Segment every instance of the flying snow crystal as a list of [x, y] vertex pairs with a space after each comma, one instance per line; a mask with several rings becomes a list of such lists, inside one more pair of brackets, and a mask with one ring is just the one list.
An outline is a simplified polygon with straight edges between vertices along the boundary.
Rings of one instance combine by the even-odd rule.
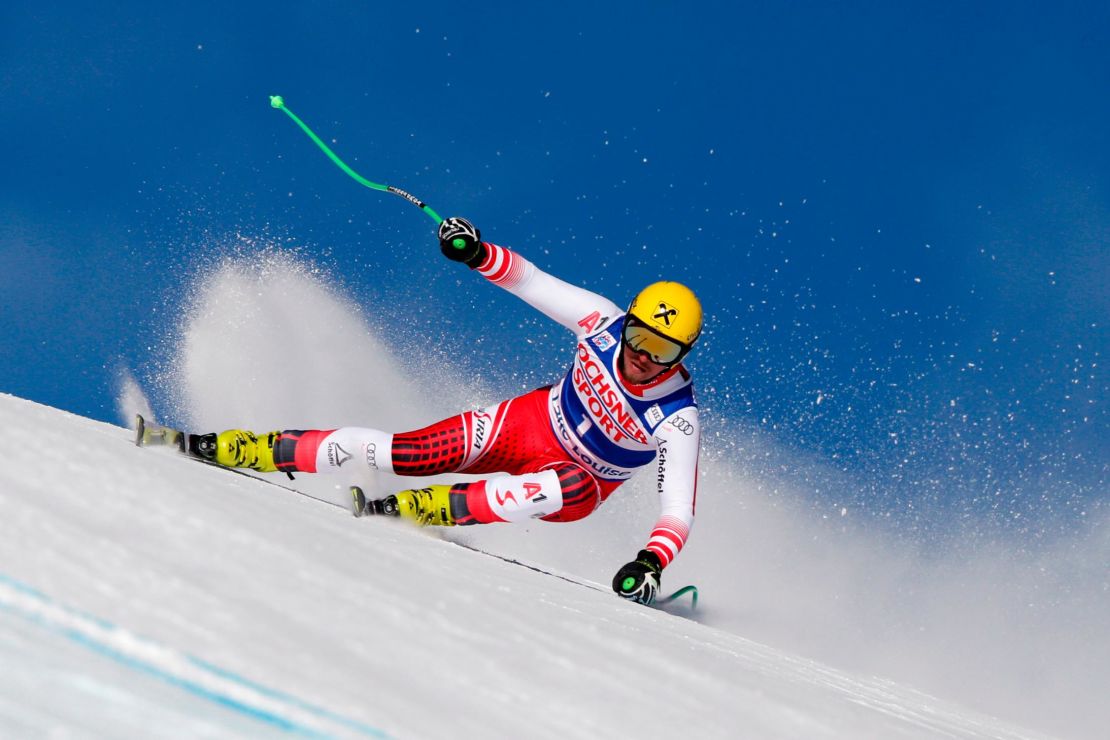
[[141, 387], [129, 370], [122, 370], [117, 380], [118, 386], [116, 402], [117, 413], [121, 422], [126, 426], [130, 427], [136, 414], [141, 414], [149, 420], [154, 418], [150, 403]]

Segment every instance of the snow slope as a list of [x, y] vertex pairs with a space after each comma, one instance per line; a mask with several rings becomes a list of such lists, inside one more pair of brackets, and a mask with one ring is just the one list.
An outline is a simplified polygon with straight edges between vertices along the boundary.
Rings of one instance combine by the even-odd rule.
[[397, 522], [355, 519], [338, 507], [159, 451], [135, 448], [128, 431], [5, 395], [0, 399], [0, 586], [0, 736], [43, 736], [54, 732], [102, 736], [255, 736], [269, 732], [364, 737], [917, 737], [1032, 737], [1036, 735], [880, 678], [846, 673], [681, 617], [623, 602], [614, 596], [468, 550]]

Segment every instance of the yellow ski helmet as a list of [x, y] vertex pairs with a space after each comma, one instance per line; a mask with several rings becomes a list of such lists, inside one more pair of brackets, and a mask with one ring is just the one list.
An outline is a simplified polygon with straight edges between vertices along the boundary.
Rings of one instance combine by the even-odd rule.
[[623, 332], [624, 340], [633, 350], [645, 352], [658, 364], [672, 365], [680, 361], [690, 350], [702, 331], [703, 317], [701, 305], [694, 293], [684, 285], [671, 281], [660, 281], [647, 286], [634, 298], [629, 307]]

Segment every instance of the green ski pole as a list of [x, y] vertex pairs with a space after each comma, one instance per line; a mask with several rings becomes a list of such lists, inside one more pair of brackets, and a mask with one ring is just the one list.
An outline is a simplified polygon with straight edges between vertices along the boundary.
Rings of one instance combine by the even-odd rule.
[[697, 609], [698, 599], [698, 588], [692, 584], [679, 589], [670, 595], [656, 601], [657, 604], [662, 605], [668, 604], [689, 593], [691, 596], [691, 610]]
[[[398, 195], [416, 205], [439, 225], [443, 220], [433, 209], [412, 194], [398, 188], [373, 182], [366, 179], [353, 170], [344, 162], [297, 116], [286, 106], [282, 97], [278, 95], [270, 95], [270, 102], [272, 107], [281, 110], [304, 131], [315, 144], [342, 170], [359, 183], [369, 188]], [[465, 242], [460, 239], [453, 244], [457, 249], [465, 246]]]

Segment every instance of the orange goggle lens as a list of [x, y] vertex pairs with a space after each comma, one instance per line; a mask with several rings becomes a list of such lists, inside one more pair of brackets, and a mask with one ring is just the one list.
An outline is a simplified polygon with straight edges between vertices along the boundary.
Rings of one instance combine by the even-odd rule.
[[656, 364], [669, 365], [675, 363], [684, 353], [686, 349], [683, 345], [660, 335], [648, 328], [631, 322], [626, 322], [623, 333], [624, 340], [630, 348], [638, 352], [645, 352]]

